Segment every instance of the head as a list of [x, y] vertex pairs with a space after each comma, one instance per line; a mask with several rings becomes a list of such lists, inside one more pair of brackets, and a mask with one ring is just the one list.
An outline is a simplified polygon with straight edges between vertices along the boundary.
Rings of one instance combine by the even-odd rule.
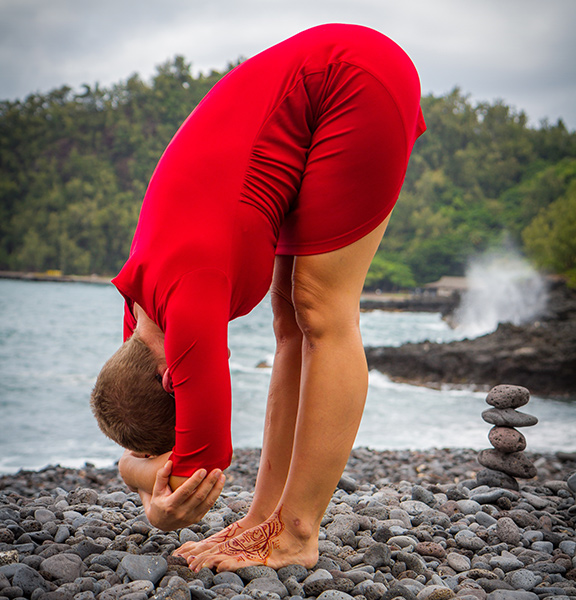
[[162, 454], [171, 450], [175, 439], [175, 409], [173, 397], [164, 390], [161, 379], [158, 374], [158, 361], [146, 344], [134, 333], [104, 365], [98, 377], [91, 395], [91, 406], [100, 428], [104, 434], [123, 447], [136, 452], [154, 455]]

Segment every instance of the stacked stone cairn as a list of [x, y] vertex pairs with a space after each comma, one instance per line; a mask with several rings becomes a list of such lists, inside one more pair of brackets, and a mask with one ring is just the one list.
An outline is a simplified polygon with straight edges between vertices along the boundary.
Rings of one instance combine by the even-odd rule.
[[536, 467], [524, 453], [526, 446], [526, 438], [517, 428], [532, 426], [538, 422], [537, 417], [515, 410], [529, 403], [530, 396], [529, 392], [525, 387], [510, 385], [501, 385], [494, 387], [489, 393], [485, 401], [493, 407], [482, 412], [483, 420], [495, 426], [489, 431], [488, 438], [493, 448], [482, 450], [478, 456], [478, 462], [486, 468], [477, 474], [478, 484], [515, 490], [520, 490], [516, 478], [531, 479], [537, 475]]

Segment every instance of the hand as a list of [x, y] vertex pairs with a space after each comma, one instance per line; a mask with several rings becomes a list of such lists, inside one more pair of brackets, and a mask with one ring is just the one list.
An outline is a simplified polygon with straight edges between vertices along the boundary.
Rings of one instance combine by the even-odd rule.
[[208, 476], [205, 469], [198, 470], [174, 492], [169, 485], [172, 461], [167, 461], [165, 465], [158, 470], [152, 494], [139, 490], [149, 522], [154, 526], [165, 531], [173, 530], [187, 526], [200, 520], [214, 504], [221, 492], [225, 481], [225, 476], [219, 469], [213, 470]]

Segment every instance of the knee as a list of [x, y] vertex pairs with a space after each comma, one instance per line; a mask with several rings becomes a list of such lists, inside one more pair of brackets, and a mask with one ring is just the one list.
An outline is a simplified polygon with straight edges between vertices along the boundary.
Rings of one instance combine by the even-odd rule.
[[317, 283], [305, 282], [300, 282], [294, 284], [293, 297], [296, 322], [303, 335], [309, 343], [315, 343], [324, 338], [346, 335], [351, 332], [356, 332], [359, 328], [359, 307], [350, 303], [344, 294], [336, 294], [332, 291], [325, 289]]
[[272, 288], [271, 293], [271, 302], [273, 313], [273, 327], [276, 340], [278, 346], [283, 345], [290, 341], [295, 341], [300, 344], [302, 337], [302, 333], [297, 323], [294, 306], [291, 297], [287, 296], [278, 290]]

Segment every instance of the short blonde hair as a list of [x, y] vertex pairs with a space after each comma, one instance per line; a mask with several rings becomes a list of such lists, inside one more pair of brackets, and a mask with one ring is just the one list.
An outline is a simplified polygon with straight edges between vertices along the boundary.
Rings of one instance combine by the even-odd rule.
[[105, 364], [97, 378], [90, 400], [92, 410], [103, 433], [124, 448], [144, 454], [157, 455], [170, 451], [174, 447], [175, 435], [175, 408], [173, 396], [165, 391], [157, 374], [158, 361], [151, 351], [138, 335], [134, 333]]

